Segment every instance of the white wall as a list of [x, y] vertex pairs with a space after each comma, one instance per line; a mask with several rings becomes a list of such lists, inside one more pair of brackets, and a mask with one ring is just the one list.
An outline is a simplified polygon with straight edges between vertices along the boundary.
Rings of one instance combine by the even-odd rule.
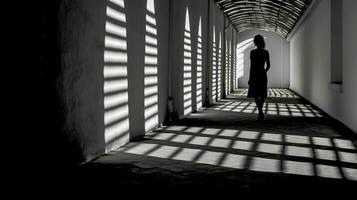
[[[130, 139], [134, 139], [142, 136], [153, 128], [158, 126], [164, 122], [166, 116], [168, 92], [168, 75], [168, 48], [169, 26], [169, 3], [164, 0], [153, 0], [151, 7], [154, 8], [155, 14], [149, 12], [147, 8], [147, 0], [126, 0], [127, 35], [128, 75], [129, 109], [130, 135]], [[153, 76], [146, 73], [145, 67], [151, 68], [153, 67], [157, 69], [156, 77], [158, 81], [156, 85], [156, 99], [153, 94], [147, 95], [146, 92], [154, 88], [152, 84], [145, 83], [145, 79]], [[157, 40], [157, 46], [152, 45], [149, 47], [157, 48], [157, 55], [149, 55], [145, 52], [147, 47], [146, 36], [150, 36]], [[151, 24], [150, 26], [155, 28], [157, 33], [156, 36], [147, 33], [146, 28], [149, 24], [146, 20], [146, 13], [155, 19], [156, 23], [155, 27]], [[156, 58], [158, 63], [152, 65], [148, 64], [147, 57]], [[144, 103], [156, 101], [157, 107], [155, 108], [152, 103]], [[157, 115], [155, 120], [152, 113]]]
[[357, 33], [357, 24], [355, 20], [357, 17], [357, 1], [353, 0], [344, 0], [343, 3], [343, 53], [342, 57], [343, 69], [343, 77], [342, 92], [336, 90], [330, 85], [331, 79], [331, 57], [333, 57], [331, 49], [331, 0], [318, 1], [311, 12], [292, 37], [290, 41], [290, 79], [291, 81], [290, 88], [298, 93], [333, 117], [341, 121], [355, 131], [357, 131], [357, 108], [356, 104], [357, 100], [357, 81], [356, 77], [357, 73], [357, 58], [355, 55], [357, 43], [356, 37]]
[[[216, 5], [214, 1], [210, 1], [209, 15], [209, 19], [208, 36], [208, 68], [207, 73], [208, 71], [207, 93], [208, 97], [207, 100], [207, 104], [214, 102], [221, 97], [222, 89], [222, 83], [218, 83], [218, 78], [220, 72], [222, 78], [222, 70], [219, 72], [218, 67], [219, 63], [223, 70], [223, 50], [224, 44], [223, 46], [224, 30], [224, 18], [223, 14]], [[221, 49], [219, 47], [221, 42]], [[219, 56], [220, 58], [220, 63], [219, 62]]]
[[[77, 2], [64, 1], [61, 5], [60, 12], [61, 74], [58, 80], [54, 80], [59, 86], [63, 105], [61, 109], [66, 120], [63, 132], [69, 140], [77, 142], [83, 156], [86, 160], [116, 148], [139, 136], [143, 136], [148, 130], [146, 126], [148, 122], [146, 114], [145, 101], [145, 72], [147, 51], [145, 52], [147, 43], [144, 38], [148, 34], [146, 30], [146, 16], [148, 12], [146, 0], [105, 1], [86, 0], [81, 0]], [[152, 46], [157, 53], [152, 53], [157, 61], [154, 65], [157, 74], [155, 82], [156, 86], [154, 95], [155, 99], [149, 104], [152, 109], [148, 115], [156, 117], [151, 129], [163, 123], [166, 116], [168, 92], [168, 72], [169, 2], [165, 0], [154, 0], [155, 14], [151, 14], [155, 20], [156, 25], [152, 25], [156, 30], [155, 39], [157, 44]], [[112, 104], [106, 108], [106, 102], [109, 98]], [[109, 7], [114, 11], [114, 15], [107, 12]], [[108, 22], [112, 24], [113, 29], [109, 29]], [[106, 89], [108, 85], [113, 86], [110, 90]]]
[[[206, 76], [207, 68], [207, 36], [208, 38], [207, 28], [208, 2], [205, 0], [184, 0], [180, 1], [171, 1], [171, 6], [170, 37], [170, 84], [171, 84], [169, 93], [172, 97], [173, 114], [172, 118], [175, 119], [181, 118], [193, 111], [196, 110], [196, 85], [197, 53], [198, 34], [199, 26], [199, 20], [201, 17], [202, 33], [202, 63], [203, 77]], [[206, 87], [205, 83], [206, 79], [204, 78], [203, 87], [203, 94], [204, 101]], [[188, 10], [188, 18], [186, 18], [186, 13]], [[185, 36], [185, 31], [189, 34]], [[186, 80], [184, 84], [184, 75]]]
[[343, 91], [343, 102], [344, 108], [342, 112], [343, 117], [337, 117], [353, 129], [357, 133], [357, 104], [356, 106], [357, 98], [357, 58], [356, 54], [357, 40], [357, 25], [356, 21], [357, 17], [357, 1], [353, 0], [343, 0], [343, 30], [343, 49], [342, 47], [343, 55]]
[[[195, 101], [196, 87], [197, 49], [197, 42], [199, 18], [202, 17], [202, 59], [203, 81], [203, 103], [206, 107], [223, 95], [221, 94], [215, 96], [214, 100], [212, 97], [213, 82], [215, 82], [217, 94], [218, 90], [217, 86], [218, 76], [217, 68], [219, 56], [219, 42], [221, 34], [221, 81], [224, 81], [223, 73], [224, 59], [224, 42], [225, 32], [227, 38], [232, 38], [233, 29], [231, 25], [224, 32], [224, 16], [213, 0], [181, 0], [179, 1], [171, 1], [171, 7], [172, 11], [171, 16], [170, 45], [170, 49], [171, 91], [168, 93], [172, 95], [173, 109], [174, 114], [172, 119], [177, 119], [182, 118], [192, 112], [197, 110]], [[191, 70], [191, 100], [189, 104], [184, 97], [184, 87], [183, 74], [188, 72], [183, 68]], [[185, 23], [189, 22], [189, 29], [190, 41], [189, 52], [185, 47]], [[188, 10], [189, 21], [186, 21], [186, 11]], [[213, 78], [213, 65], [215, 68], [215, 78]], [[215, 35], [214, 42], [212, 36]], [[232, 43], [236, 41], [230, 40]], [[186, 56], [189, 55], [191, 59]], [[223, 88], [220, 90], [223, 92]]]
[[224, 94], [227, 95], [232, 91], [232, 88], [230, 83], [232, 82], [232, 72], [231, 68], [232, 56], [233, 42], [232, 44], [233, 38], [233, 29], [232, 25], [228, 24], [230, 25], [226, 25], [225, 31], [224, 52], [224, 87], [225, 89]]
[[232, 72], [231, 77], [232, 75], [231, 86], [231, 92], [233, 92], [238, 88], [238, 84], [237, 69], [237, 48], [234, 48], [237, 46], [238, 42], [238, 33], [233, 27], [232, 30], [232, 55], [231, 59], [232, 67]]
[[[285, 88], [289, 88], [290, 78], [289, 76], [290, 72], [290, 66], [289, 43], [283, 38], [277, 34], [260, 30], [253, 29], [249, 29], [238, 34], [238, 44], [248, 39], [252, 38], [256, 35], [259, 34], [265, 37], [266, 46], [266, 50], [268, 50], [270, 55], [270, 59], [271, 67], [268, 73], [268, 87]], [[251, 46], [244, 51], [244, 75], [238, 79], [238, 83], [239, 87], [248, 87], [249, 74], [250, 70], [250, 51], [256, 48], [253, 43]]]
[[[212, 37], [212, 25], [216, 26], [217, 41], [221, 32], [223, 37], [223, 15], [213, 0], [185, 0], [179, 1], [157, 0], [110, 0], [106, 1], [82, 0], [72, 2], [68, 0], [61, 3], [59, 9], [61, 37], [58, 39], [61, 46], [61, 68], [58, 80], [53, 80], [58, 86], [58, 92], [61, 96], [60, 103], [64, 118], [62, 134], [73, 144], [85, 161], [97, 155], [116, 148], [130, 141], [139, 138], [171, 117], [169, 110], [178, 118], [197, 110], [196, 98], [197, 94], [197, 77], [198, 41], [199, 23], [201, 18], [202, 39], [201, 37], [202, 92], [203, 104], [207, 102], [206, 93], [212, 89], [209, 84], [212, 56], [208, 51], [208, 45], [212, 48], [211, 40], [209, 45], [207, 39]], [[189, 75], [190, 81], [189, 102], [190, 106], [185, 113], [184, 95], [184, 76]], [[185, 30], [189, 29], [189, 39], [185, 38]], [[170, 102], [168, 97], [172, 97], [172, 110]], [[188, 43], [189, 52], [185, 52], [186, 48]], [[190, 72], [186, 72], [188, 64]]]

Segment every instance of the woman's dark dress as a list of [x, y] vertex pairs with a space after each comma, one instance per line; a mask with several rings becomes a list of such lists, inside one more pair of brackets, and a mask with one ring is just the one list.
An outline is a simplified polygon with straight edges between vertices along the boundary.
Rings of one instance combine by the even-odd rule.
[[257, 48], [259, 49], [255, 49], [250, 52], [251, 65], [250, 70], [250, 75], [248, 84], [249, 84], [248, 96], [249, 98], [256, 97], [267, 98], [267, 75], [264, 66], [265, 66], [265, 62], [269, 60], [269, 54], [267, 50]]

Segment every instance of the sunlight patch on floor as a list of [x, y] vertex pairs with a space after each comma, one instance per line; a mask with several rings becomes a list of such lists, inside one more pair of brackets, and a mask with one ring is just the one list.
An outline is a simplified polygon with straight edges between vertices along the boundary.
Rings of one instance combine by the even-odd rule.
[[[237, 169], [247, 169], [253, 171], [275, 173], [281, 173], [308, 176], [317, 176], [327, 178], [341, 179], [344, 177], [350, 180], [357, 180], [357, 150], [353, 145], [352, 141], [340, 138], [305, 136], [299, 135], [267, 132], [269, 133], [265, 133], [254, 131], [198, 127], [176, 126], [168, 126], [160, 129], [147, 135], [145, 142], [139, 143], [133, 143], [118, 150], [119, 152], [124, 153], [171, 160], [182, 161], [199, 164], [204, 164]], [[332, 140], [338, 148], [336, 149], [331, 143]]]

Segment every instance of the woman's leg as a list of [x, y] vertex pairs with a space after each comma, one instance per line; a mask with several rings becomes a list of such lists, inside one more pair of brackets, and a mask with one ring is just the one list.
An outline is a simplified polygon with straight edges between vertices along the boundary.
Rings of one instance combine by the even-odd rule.
[[259, 112], [264, 116], [263, 107], [265, 99], [261, 97], [260, 100], [260, 108]]
[[258, 96], [254, 97], [255, 102], [257, 107], [258, 107], [259, 113], [258, 121], [259, 120], [262, 118], [263, 111], [262, 113], [262, 107], [263, 103], [262, 105], [262, 99], [259, 97]]
[[263, 99], [260, 97], [256, 96], [255, 98], [254, 96], [254, 99], [259, 111], [259, 113], [262, 112], [263, 102], [264, 104], [264, 99]]
[[259, 111], [259, 115], [258, 120], [263, 120], [264, 118], [263, 107], [264, 101], [265, 99], [261, 97], [255, 96], [257, 97], [254, 97], [256, 105], [257, 105]]
[[260, 111], [260, 104], [261, 106], [260, 98], [257, 96], [254, 97], [254, 98], [256, 105], [258, 107], [259, 113]]

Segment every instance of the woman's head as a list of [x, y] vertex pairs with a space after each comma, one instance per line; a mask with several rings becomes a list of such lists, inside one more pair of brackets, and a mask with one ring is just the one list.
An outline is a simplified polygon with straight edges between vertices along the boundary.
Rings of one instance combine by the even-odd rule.
[[265, 42], [263, 36], [259, 35], [256, 35], [254, 38], [254, 44], [259, 48], [265, 48]]

